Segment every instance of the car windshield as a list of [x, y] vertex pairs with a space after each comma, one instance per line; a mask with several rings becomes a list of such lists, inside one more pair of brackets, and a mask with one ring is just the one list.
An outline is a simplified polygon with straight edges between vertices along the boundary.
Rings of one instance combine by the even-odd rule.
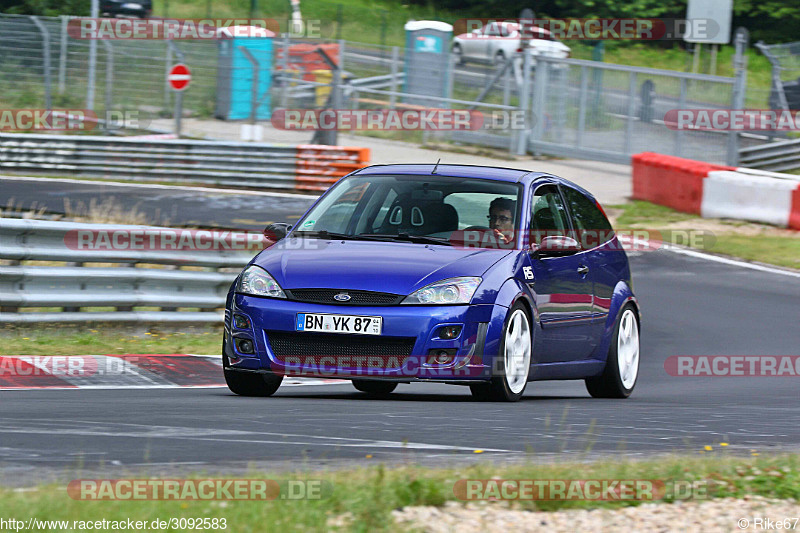
[[514, 232], [519, 216], [521, 184], [484, 179], [449, 177], [429, 175], [370, 175], [349, 177], [340, 181], [325, 196], [296, 226], [294, 234], [333, 238], [349, 238], [369, 240], [393, 240], [417, 243], [450, 245], [463, 240], [464, 230], [468, 230], [473, 242], [483, 241], [492, 247], [492, 239], [475, 238], [474, 233], [493, 236], [500, 232], [513, 247], [515, 237]]

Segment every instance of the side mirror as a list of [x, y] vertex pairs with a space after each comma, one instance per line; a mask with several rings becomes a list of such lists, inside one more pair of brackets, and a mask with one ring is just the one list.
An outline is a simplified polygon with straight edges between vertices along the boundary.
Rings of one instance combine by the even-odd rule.
[[263, 234], [267, 240], [273, 242], [277, 242], [285, 238], [288, 233], [292, 227], [290, 224], [284, 223], [272, 223], [267, 225], [263, 232]]
[[537, 257], [541, 258], [546, 257], [555, 257], [571, 255], [581, 251], [581, 246], [575, 239], [565, 236], [548, 236], [543, 238], [538, 247], [532, 248], [532, 254]]

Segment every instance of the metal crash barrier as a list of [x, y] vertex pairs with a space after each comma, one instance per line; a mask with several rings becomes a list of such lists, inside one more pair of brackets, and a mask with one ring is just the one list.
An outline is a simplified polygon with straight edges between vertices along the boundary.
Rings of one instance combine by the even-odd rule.
[[5, 171], [140, 181], [185, 182], [257, 188], [309, 190], [322, 191], [350, 172], [366, 166], [370, 158], [370, 150], [366, 148], [334, 146], [227, 142], [174, 139], [134, 139], [105, 136], [18, 134], [0, 134], [0, 169]]
[[228, 289], [240, 270], [264, 244], [262, 234], [179, 229], [129, 225], [95, 224], [0, 218], [0, 323], [111, 322], [146, 322], [221, 323], [225, 299]]

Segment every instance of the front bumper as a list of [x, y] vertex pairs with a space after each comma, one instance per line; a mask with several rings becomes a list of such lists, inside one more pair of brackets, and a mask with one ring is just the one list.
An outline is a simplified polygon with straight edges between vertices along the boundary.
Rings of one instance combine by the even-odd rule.
[[[338, 378], [385, 379], [400, 381], [430, 380], [435, 381], [472, 381], [490, 379], [491, 357], [497, 352], [500, 334], [507, 309], [498, 305], [418, 306], [403, 305], [389, 306], [347, 306], [316, 304], [235, 294], [229, 300], [225, 321], [226, 351], [231, 369], [246, 371], [267, 371], [283, 375]], [[322, 313], [348, 315], [379, 316], [383, 317], [383, 328], [381, 336], [295, 332], [297, 313]], [[438, 350], [449, 350], [455, 354], [447, 364], [433, 364], [429, 354]], [[447, 340], [439, 338], [439, 328], [452, 325], [463, 326], [457, 338]], [[249, 328], [237, 328], [233, 320], [233, 315], [241, 315], [249, 319]], [[244, 338], [252, 341], [255, 353], [248, 354], [241, 351], [239, 345]], [[286, 338], [297, 339], [296, 345], [287, 344]], [[398, 352], [397, 344], [405, 346]]]

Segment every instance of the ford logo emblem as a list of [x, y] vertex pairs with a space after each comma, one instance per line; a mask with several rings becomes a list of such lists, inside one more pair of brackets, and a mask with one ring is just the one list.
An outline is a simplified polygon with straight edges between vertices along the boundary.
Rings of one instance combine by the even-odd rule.
[[334, 296], [334, 300], [341, 302], [345, 302], [349, 301], [351, 298], [350, 294], [344, 293], [339, 293]]

